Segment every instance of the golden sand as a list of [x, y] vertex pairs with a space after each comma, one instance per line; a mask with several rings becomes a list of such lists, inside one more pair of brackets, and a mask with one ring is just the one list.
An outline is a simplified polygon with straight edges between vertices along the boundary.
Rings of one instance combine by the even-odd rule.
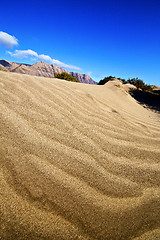
[[0, 239], [5, 240], [15, 239], [28, 240], [36, 239], [59, 240], [72, 240], [124, 240], [130, 239], [141, 240], [151, 240], [160, 239], [160, 120], [159, 115], [142, 107], [129, 95], [124, 87], [118, 82], [110, 82], [103, 86], [88, 85], [53, 79], [4, 72], [0, 72], [0, 192]]

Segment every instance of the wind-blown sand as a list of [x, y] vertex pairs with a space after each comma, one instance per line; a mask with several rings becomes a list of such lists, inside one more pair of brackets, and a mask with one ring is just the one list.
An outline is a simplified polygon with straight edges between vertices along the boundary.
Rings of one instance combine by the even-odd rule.
[[121, 84], [117, 82], [110, 82], [103, 86], [88, 85], [53, 79], [4, 72], [0, 72], [0, 126], [1, 130], [0, 155], [0, 239], [8, 240], [12, 239], [25, 240], [40, 239], [57, 240], [61, 239], [92, 240], [147, 239], [160, 239], [160, 120], [159, 115], [142, 107], [126, 92]]

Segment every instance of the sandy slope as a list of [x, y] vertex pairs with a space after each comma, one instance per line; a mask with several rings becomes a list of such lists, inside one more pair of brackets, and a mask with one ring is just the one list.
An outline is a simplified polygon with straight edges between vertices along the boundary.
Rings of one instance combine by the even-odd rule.
[[38, 77], [23, 75], [12, 73], [0, 72], [0, 126], [1, 130], [0, 159], [0, 239], [30, 239], [57, 239], [109, 240], [126, 239], [160, 239], [160, 118], [157, 114], [143, 108], [128, 94], [118, 82], [110, 82], [103, 86], [88, 85]]

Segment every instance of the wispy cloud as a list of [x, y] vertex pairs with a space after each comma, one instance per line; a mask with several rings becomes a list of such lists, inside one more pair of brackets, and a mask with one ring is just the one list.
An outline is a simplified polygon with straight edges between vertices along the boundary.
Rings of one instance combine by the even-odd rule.
[[13, 52], [8, 51], [9, 54], [14, 57], [22, 59], [24, 58], [33, 57], [38, 57], [38, 54], [36, 52], [29, 49], [30, 50], [16, 50]]
[[12, 48], [14, 46], [18, 45], [18, 40], [13, 36], [9, 35], [9, 34], [2, 31], [0, 31], [0, 44], [2, 44], [6, 47], [8, 48]]
[[93, 74], [94, 77], [99, 78], [104, 78], [105, 76], [106, 75], [98, 74]]
[[48, 62], [52, 64], [55, 64], [61, 67], [68, 68], [66, 69], [71, 69], [80, 71], [82, 69], [76, 66], [66, 64], [58, 60], [54, 59], [47, 55], [41, 54], [40, 55], [36, 52], [30, 49], [27, 50], [15, 50], [14, 52], [10, 52], [8, 51], [9, 54], [14, 57], [22, 59], [25, 58], [34, 58], [36, 60], [42, 60]]
[[87, 72], [87, 75], [90, 76], [94, 73], [92, 72]]

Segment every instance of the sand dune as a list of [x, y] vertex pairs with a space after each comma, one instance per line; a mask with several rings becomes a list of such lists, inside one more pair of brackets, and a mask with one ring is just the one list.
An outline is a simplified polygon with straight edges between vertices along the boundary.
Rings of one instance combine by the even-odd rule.
[[150, 239], [160, 239], [160, 120], [159, 115], [140, 106], [127, 92], [119, 82], [110, 82], [103, 86], [81, 84], [59, 80], [4, 72], [0, 72], [0, 126], [1, 130], [0, 155], [0, 239], [45, 239], [54, 240], [64, 239], [89, 240]]

